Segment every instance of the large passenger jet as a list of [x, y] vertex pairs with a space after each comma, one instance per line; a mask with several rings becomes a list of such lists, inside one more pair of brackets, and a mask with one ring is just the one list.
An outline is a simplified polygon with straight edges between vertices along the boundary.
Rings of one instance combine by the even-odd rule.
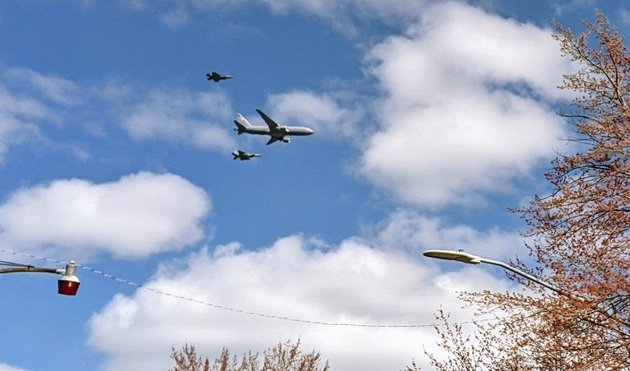
[[277, 123], [260, 110], [256, 109], [258, 113], [263, 119], [268, 126], [252, 126], [241, 114], [237, 114], [236, 118], [234, 122], [236, 125], [235, 131], [237, 131], [239, 135], [245, 133], [259, 135], [268, 135], [272, 138], [266, 143], [268, 145], [280, 140], [286, 143], [290, 142], [289, 136], [303, 136], [310, 135], [314, 133], [312, 129], [305, 127], [296, 127], [282, 126]]

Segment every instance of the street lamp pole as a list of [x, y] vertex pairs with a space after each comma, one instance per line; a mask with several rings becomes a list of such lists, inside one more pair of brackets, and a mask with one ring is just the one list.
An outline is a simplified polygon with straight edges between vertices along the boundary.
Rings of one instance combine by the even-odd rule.
[[568, 297], [572, 299], [583, 300], [583, 299], [567, 293], [552, 285], [539, 279], [508, 264], [498, 261], [481, 257], [461, 251], [449, 250], [428, 250], [423, 253], [423, 255], [428, 257], [446, 260], [452, 260], [470, 264], [476, 264], [485, 263], [501, 267], [540, 285], [555, 292]]
[[62, 276], [58, 281], [58, 293], [62, 295], [68, 295], [73, 296], [77, 293], [80, 283], [80, 281], [76, 274], [76, 264], [72, 259], [66, 266], [65, 268], [48, 268], [38, 267], [9, 262], [0, 261], [0, 265], [8, 266], [9, 267], [0, 269], [0, 274], [15, 273], [48, 273], [62, 275]]

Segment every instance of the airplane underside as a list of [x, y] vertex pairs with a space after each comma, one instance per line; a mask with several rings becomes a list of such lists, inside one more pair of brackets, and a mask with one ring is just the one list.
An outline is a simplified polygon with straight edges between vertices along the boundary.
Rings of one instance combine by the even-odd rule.
[[288, 137], [272, 137], [266, 144], [268, 145], [273, 143], [277, 141], [281, 141], [285, 143], [290, 143], [290, 138]]

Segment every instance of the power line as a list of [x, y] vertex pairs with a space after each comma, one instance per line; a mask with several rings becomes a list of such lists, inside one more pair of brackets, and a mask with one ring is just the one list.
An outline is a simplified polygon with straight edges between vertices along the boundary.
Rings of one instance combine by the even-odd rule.
[[[383, 328], [422, 328], [433, 327], [442, 325], [432, 323], [428, 324], [382, 324], [354, 323], [334, 322], [303, 319], [251, 311], [217, 304], [206, 301], [195, 299], [161, 290], [112, 275], [85, 265], [77, 264], [76, 266], [82, 269], [105, 278], [140, 289], [143, 289], [161, 295], [198, 304], [217, 309], [231, 312], [241, 314], [264, 318], [314, 325], [337, 327]], [[67, 262], [35, 255], [24, 253], [15, 252], [10, 250], [0, 248], [0, 252], [18, 256], [41, 260], [51, 263], [62, 264], [67, 264]], [[472, 324], [478, 322], [484, 322], [496, 320], [497, 318], [458, 322], [454, 324]]]
[[76, 265], [95, 274], [132, 286], [156, 293], [162, 295], [194, 303], [203, 305], [217, 309], [248, 315], [271, 319], [281, 320], [308, 324], [329, 326], [352, 327], [390, 328], [408, 328], [429, 327], [434, 326], [431, 324], [411, 324], [405, 325], [391, 324], [391, 325], [344, 323], [331, 322], [311, 320], [301, 319], [284, 316], [255, 312], [246, 310], [217, 304], [201, 300], [191, 298], [168, 292], [114, 276], [104, 272], [86, 266]]

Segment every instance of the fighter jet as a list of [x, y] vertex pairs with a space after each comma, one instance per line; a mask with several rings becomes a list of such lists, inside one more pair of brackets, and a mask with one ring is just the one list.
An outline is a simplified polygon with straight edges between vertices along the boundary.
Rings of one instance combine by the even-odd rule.
[[255, 153], [249, 153], [239, 150], [237, 151], [232, 152], [233, 158], [234, 160], [239, 159], [242, 161], [252, 159], [250, 158], [257, 157], [262, 157], [262, 155]]
[[239, 135], [245, 133], [259, 135], [268, 135], [272, 138], [266, 143], [268, 145], [280, 140], [286, 143], [290, 143], [290, 138], [287, 136], [303, 136], [310, 135], [314, 133], [312, 129], [305, 127], [296, 127], [282, 126], [277, 123], [260, 110], [256, 109], [258, 113], [263, 119], [268, 126], [252, 126], [241, 114], [237, 114], [236, 118], [234, 122], [236, 126], [234, 130], [238, 132]]
[[207, 80], [212, 80], [216, 83], [217, 83], [221, 80], [225, 80], [230, 79], [233, 77], [229, 75], [222, 75], [216, 72], [206, 73]]

